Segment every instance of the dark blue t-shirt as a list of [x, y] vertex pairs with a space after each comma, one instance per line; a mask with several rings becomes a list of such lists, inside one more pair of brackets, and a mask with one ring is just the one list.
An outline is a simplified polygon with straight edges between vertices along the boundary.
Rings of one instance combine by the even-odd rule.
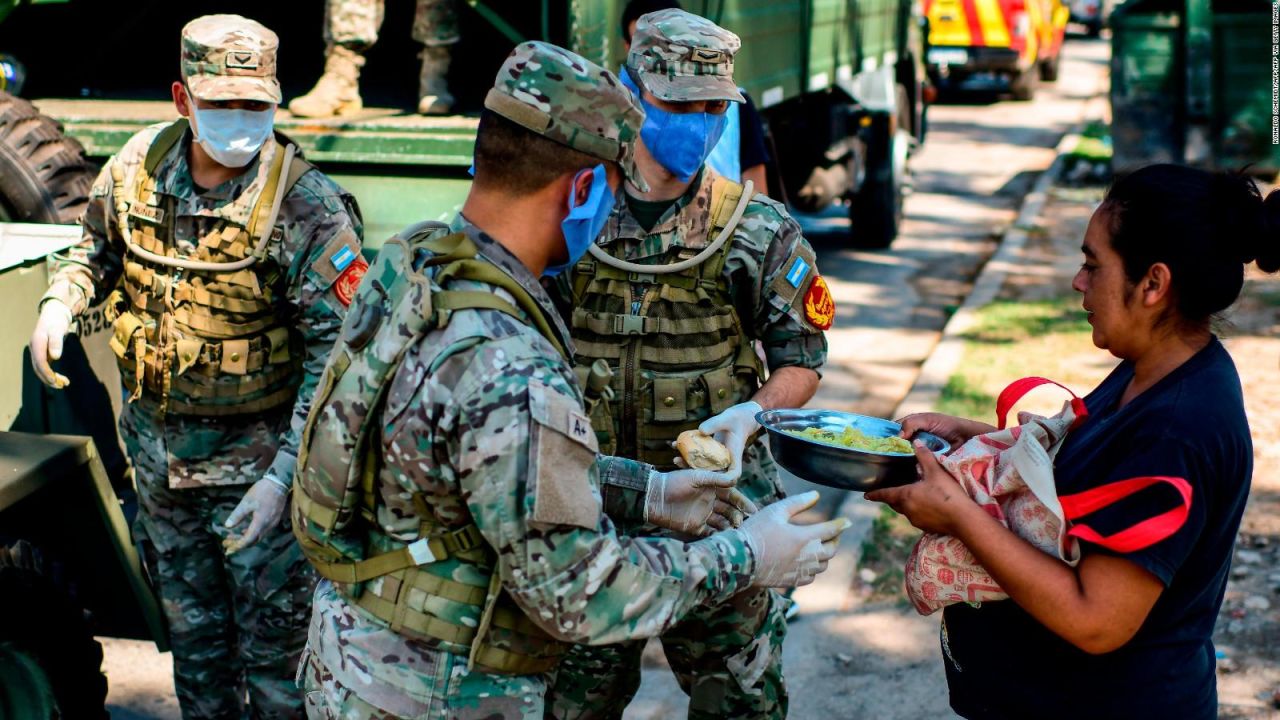
[[[1225, 590], [1233, 545], [1250, 486], [1253, 453], [1238, 374], [1228, 354], [1216, 338], [1192, 358], [1123, 408], [1118, 403], [1133, 375], [1133, 365], [1124, 362], [1084, 400], [1090, 415], [1068, 438], [1055, 460], [1055, 477], [1060, 496], [1143, 475], [1184, 477], [1192, 487], [1192, 507], [1185, 525], [1171, 537], [1141, 551], [1121, 555], [1157, 576], [1166, 586], [1138, 633], [1124, 647], [1104, 655], [1089, 655], [1056, 636], [1011, 601], [990, 602], [978, 608], [956, 604], [944, 610], [943, 649], [953, 709], [967, 718], [1168, 718], [1205, 719], [1217, 717], [1215, 658], [1211, 635]], [[1177, 506], [1180, 498], [1170, 486], [1160, 484], [1079, 520], [1106, 536]], [[1084, 554], [1110, 551], [1082, 541]]]

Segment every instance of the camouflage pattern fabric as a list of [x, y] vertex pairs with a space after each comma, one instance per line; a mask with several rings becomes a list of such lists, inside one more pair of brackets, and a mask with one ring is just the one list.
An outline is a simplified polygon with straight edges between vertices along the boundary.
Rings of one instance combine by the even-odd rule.
[[628, 72], [641, 88], [663, 100], [674, 102], [709, 100], [745, 101], [733, 78], [734, 58], [742, 43], [737, 35], [700, 16], [681, 10], [671, 9], [646, 14], [639, 18], [626, 63]]
[[[782, 644], [786, 634], [785, 610], [791, 602], [776, 592], [743, 592], [717, 607], [699, 609], [661, 637], [666, 658], [682, 690], [689, 696], [688, 719], [736, 718], [786, 718], [787, 694], [781, 671]], [[606, 646], [576, 646], [553, 675], [552, 688], [547, 697], [548, 717], [564, 720], [588, 720], [620, 718], [640, 687], [645, 640]]]
[[[502, 675], [468, 671], [466, 654], [434, 651], [420, 646], [406, 645], [406, 654], [382, 658], [367, 657], [367, 661], [379, 663], [371, 674], [382, 677], [394, 676], [406, 695], [417, 695], [416, 702], [411, 704], [385, 696], [374, 703], [362, 698], [378, 692], [377, 688], [347, 687], [319, 659], [331, 657], [342, 650], [323, 648], [324, 639], [348, 632], [357, 632], [361, 622], [368, 623], [358, 610], [347, 605], [323, 579], [316, 595], [310, 637], [316, 650], [308, 654], [300, 672], [307, 716], [315, 720], [394, 720], [405, 717], [457, 720], [544, 720], [543, 699], [547, 683], [545, 675]], [[422, 684], [422, 677], [430, 678], [436, 687]], [[331, 624], [333, 629], [318, 627], [320, 623]], [[364, 662], [364, 657], [354, 657], [355, 662]], [[393, 713], [383, 707], [398, 708]]]
[[[696, 611], [687, 622], [662, 636], [664, 647], [682, 687], [692, 694], [688, 717], [785, 717], [787, 705], [779, 651], [786, 630], [782, 607], [787, 601], [771, 591], [752, 591], [728, 606]], [[817, 370], [826, 360], [827, 342], [820, 328], [814, 325], [803, 304], [808, 290], [818, 279], [814, 252], [782, 205], [756, 194], [733, 233], [721, 279], [738, 303], [735, 309], [748, 336], [762, 347], [768, 368], [799, 367]], [[597, 243], [615, 257], [635, 262], [667, 262], [682, 249], [698, 250], [710, 243], [712, 170], [706, 168], [648, 232], [641, 228], [622, 193]], [[604, 718], [620, 716], [638, 686], [640, 643], [613, 649], [575, 647], [558, 672], [547, 701], [555, 718]], [[777, 468], [762, 437], [745, 450], [739, 489], [762, 507], [783, 497]], [[639, 494], [633, 488], [606, 484], [604, 494], [607, 509], [637, 506], [625, 498]], [[560, 308], [571, 307], [570, 277], [553, 285]], [[643, 532], [640, 524], [614, 517], [628, 532]], [[637, 284], [631, 297], [644, 298], [645, 287]], [[743, 627], [758, 628], [754, 634], [743, 634]], [[794, 270], [807, 266], [798, 276]]]
[[610, 72], [565, 49], [544, 42], [535, 41], [519, 44], [503, 64], [485, 101], [485, 107], [538, 134], [604, 161], [617, 163], [628, 180], [637, 187], [647, 191], [648, 185], [635, 166], [635, 146], [644, 117], [639, 100]]
[[[724, 601], [746, 588], [755, 562], [736, 530], [691, 543], [657, 537], [623, 542], [600, 508], [599, 479], [601, 472], [647, 477], [649, 466], [620, 460], [598, 464], [593, 433], [582, 411], [582, 396], [570, 366], [531, 324], [492, 310], [457, 310], [445, 327], [432, 331], [408, 349], [388, 388], [379, 449], [385, 461], [377, 476], [377, 520], [387, 534], [403, 544], [416, 540], [420, 526], [413, 500], [416, 494], [436, 525], [452, 529], [474, 522], [492, 552], [503, 591], [540, 627], [557, 638], [577, 643], [613, 643], [652, 636], [671, 628], [696, 606]], [[543, 713], [544, 676], [513, 677], [466, 670], [466, 647], [411, 638], [351, 607], [328, 583], [321, 583], [316, 594], [303, 678], [314, 717], [389, 717], [540, 717]], [[535, 277], [501, 245], [470, 225], [465, 230], [485, 259], [527, 289], [566, 346], [572, 343]], [[510, 303], [510, 294], [480, 283], [454, 279], [447, 289], [494, 292]], [[428, 597], [426, 608], [469, 612], [474, 623], [479, 609]], [[324, 417], [342, 418], [340, 399], [333, 398]], [[379, 279], [388, 270], [376, 262], [369, 275]]]
[[[304, 341], [303, 376], [286, 433], [232, 443], [226, 438], [243, 436], [244, 419], [211, 421], [206, 431], [193, 434], [189, 441], [170, 446], [170, 485], [175, 488], [251, 483], [262, 477], [220, 470], [206, 461], [231, 455], [243, 459], [233, 464], [242, 469], [267, 470], [286, 485], [294, 472], [298, 440], [318, 379], [349, 305], [353, 274], [367, 265], [360, 259], [338, 272], [332, 259], [360, 251], [363, 228], [355, 199], [316, 169], [304, 174], [283, 200], [276, 225], [281, 240], [269, 243], [267, 258], [257, 265], [276, 280], [265, 290], [279, 300], [282, 315], [292, 318]], [[166, 124], [157, 124], [132, 137], [103, 169], [91, 189], [89, 203], [82, 221], [84, 230], [82, 242], [53, 258], [51, 287], [44, 297], [62, 300], [77, 316], [106, 296], [119, 282], [126, 252], [112, 195], [111, 166], [120, 164], [128, 180], [138, 170], [155, 136]], [[153, 172], [158, 193], [175, 197], [175, 241], [183, 253], [193, 253], [196, 241], [208, 231], [221, 209], [235, 201], [258, 176], [258, 160], [247, 166], [242, 174], [201, 194], [193, 184], [187, 158], [192, 138], [189, 131]], [[147, 405], [148, 393], [138, 403]]]
[[[298, 659], [303, 646], [315, 577], [293, 537], [286, 520], [253, 545], [228, 557], [220, 541], [232, 532], [222, 525], [243, 496], [243, 487], [217, 487], [193, 490], [173, 490], [168, 485], [168, 439], [186, 441], [185, 427], [157, 428], [132, 405], [123, 413], [121, 430], [134, 465], [140, 511], [133, 528], [166, 616], [174, 657], [175, 688], [184, 718], [296, 718], [302, 716], [302, 699], [294, 683]], [[275, 419], [258, 419], [252, 432], [281, 434], [287, 425], [288, 414], [278, 413]], [[239, 472], [240, 468], [206, 460], [209, 470]]]
[[278, 39], [275, 33], [255, 21], [236, 15], [208, 15], [193, 20], [184, 27], [181, 36], [181, 69], [191, 93], [202, 100], [255, 100], [277, 104], [281, 102], [281, 89], [276, 78]]
[[[326, 0], [325, 35], [326, 44], [339, 44], [362, 54], [376, 43], [384, 15], [384, 0]], [[460, 40], [457, 17], [456, 0], [417, 0], [412, 28], [413, 39], [427, 46], [442, 46], [454, 44]]]
[[[257, 546], [225, 560], [221, 554], [222, 522], [249, 485], [269, 474], [285, 483], [292, 477], [301, 429], [325, 361], [339, 330], [349, 301], [330, 258], [343, 251], [359, 252], [362, 224], [354, 199], [319, 171], [304, 173], [282, 202], [276, 227], [280, 239], [270, 243], [266, 265], [275, 281], [267, 288], [304, 339], [303, 375], [294, 406], [268, 415], [230, 418], [155, 417], [146, 395], [123, 411], [120, 428], [138, 475], [141, 512], [134, 530], [150, 550], [166, 616], [174, 632], [173, 653], [179, 695], [186, 717], [238, 717], [244, 683], [249, 681], [251, 702], [263, 718], [297, 716], [300, 699], [274, 684], [292, 669], [306, 630], [306, 600], [311, 581], [286, 524], [276, 528]], [[52, 284], [45, 297], [58, 298], [78, 316], [112, 290], [120, 279], [125, 251], [112, 198], [111, 166], [120, 165], [131, 178], [163, 124], [134, 135], [95, 180], [83, 222], [83, 241], [54, 259]], [[187, 161], [190, 132], [156, 168], [157, 192], [174, 195], [176, 241], [186, 252], [206, 231], [220, 207], [234, 201], [257, 174], [257, 160], [239, 176], [201, 194], [193, 185]]]

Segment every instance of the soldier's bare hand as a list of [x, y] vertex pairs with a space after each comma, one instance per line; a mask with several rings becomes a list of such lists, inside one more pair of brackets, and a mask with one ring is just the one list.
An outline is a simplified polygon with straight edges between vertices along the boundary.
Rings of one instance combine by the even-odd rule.
[[224, 523], [225, 528], [235, 528], [247, 519], [249, 523], [247, 528], [239, 537], [229, 536], [223, 540], [224, 549], [229, 556], [259, 541], [268, 530], [278, 525], [283, 515], [287, 500], [287, 488], [281, 483], [268, 477], [259, 480], [249, 489]]

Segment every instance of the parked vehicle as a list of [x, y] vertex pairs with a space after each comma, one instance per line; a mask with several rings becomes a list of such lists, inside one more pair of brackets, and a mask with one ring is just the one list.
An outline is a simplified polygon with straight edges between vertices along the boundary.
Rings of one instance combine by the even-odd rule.
[[1069, 22], [1085, 25], [1088, 37], [1098, 37], [1110, 13], [1112, 2], [1108, 0], [1070, 0], [1069, 7], [1070, 13]]
[[976, 76], [991, 76], [1005, 79], [1014, 98], [1018, 100], [1031, 100], [1040, 81], [1057, 81], [1066, 26], [1070, 12], [1059, 0], [926, 0], [926, 14], [930, 27], [927, 63], [931, 79], [940, 86], [958, 85]]

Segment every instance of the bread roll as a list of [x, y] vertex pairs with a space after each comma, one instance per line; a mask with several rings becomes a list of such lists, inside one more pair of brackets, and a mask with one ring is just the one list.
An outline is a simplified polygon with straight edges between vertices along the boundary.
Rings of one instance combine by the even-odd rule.
[[690, 430], [680, 433], [675, 442], [675, 446], [687, 466], [691, 468], [721, 471], [727, 470], [732, 462], [728, 448], [710, 436], [698, 430]]

